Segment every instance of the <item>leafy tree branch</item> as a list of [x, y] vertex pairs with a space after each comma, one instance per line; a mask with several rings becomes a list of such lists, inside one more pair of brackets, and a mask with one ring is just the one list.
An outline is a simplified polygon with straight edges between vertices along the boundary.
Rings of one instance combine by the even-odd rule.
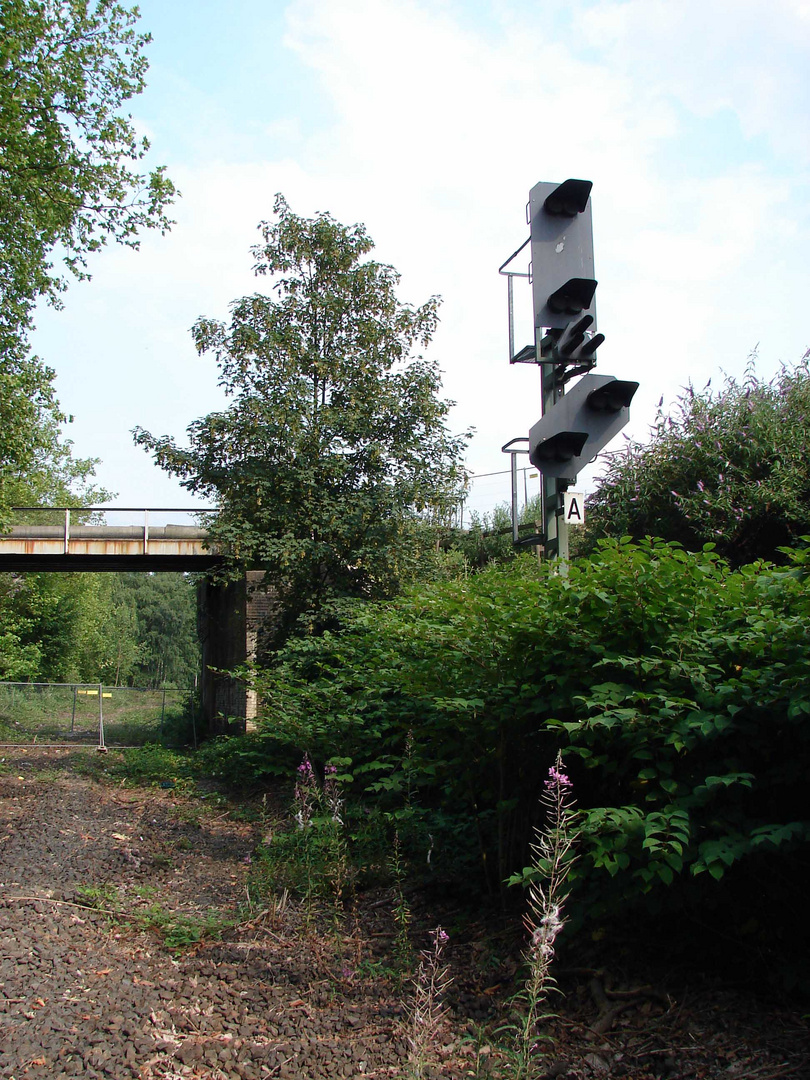
[[36, 299], [45, 297], [55, 304], [67, 281], [53, 268], [52, 253], [58, 249], [66, 268], [77, 277], [87, 277], [87, 256], [111, 239], [136, 248], [143, 228], [169, 229], [167, 210], [176, 193], [162, 166], [144, 174], [130, 167], [149, 151], [148, 139], [137, 137], [130, 115], [119, 112], [124, 103], [143, 90], [147, 64], [144, 51], [151, 37], [137, 32], [138, 11], [107, 0], [0, 0], [0, 246], [0, 354], [24, 342]]

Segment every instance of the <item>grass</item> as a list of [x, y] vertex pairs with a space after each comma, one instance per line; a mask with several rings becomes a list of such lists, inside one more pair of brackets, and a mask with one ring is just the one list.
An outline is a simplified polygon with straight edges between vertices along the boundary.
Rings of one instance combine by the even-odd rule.
[[193, 796], [199, 792], [194, 777], [194, 764], [192, 755], [169, 749], [157, 743], [149, 743], [142, 746], [116, 750], [112, 747], [108, 754], [76, 757], [76, 768], [85, 775], [101, 780], [115, 780], [131, 786], [155, 787], [164, 786], [179, 795]]
[[179, 953], [188, 950], [204, 940], [219, 940], [225, 931], [234, 926], [236, 920], [219, 912], [210, 912], [204, 915], [190, 915], [170, 911], [157, 902], [149, 906], [146, 910], [137, 912], [135, 916], [137, 924], [141, 929], [156, 932], [161, 938], [165, 946], [170, 952]]
[[34, 769], [31, 774], [32, 778], [39, 782], [49, 784], [56, 782], [64, 776], [63, 771], [57, 768], [49, 767]]
[[141, 899], [154, 899], [158, 892], [157, 887], [150, 885], [138, 885], [133, 890], [134, 895]]
[[[210, 911], [204, 914], [190, 914], [174, 912], [155, 900], [144, 908], [128, 909], [117, 886], [109, 884], [98, 886], [78, 886], [76, 892], [81, 906], [103, 913], [113, 925], [129, 925], [143, 931], [156, 932], [169, 952], [180, 953], [195, 946], [204, 940], [219, 940], [225, 931], [235, 925], [236, 920], [217, 911]], [[157, 892], [152, 886], [141, 886], [135, 892], [139, 899], [152, 900]]]
[[83, 905], [94, 910], [101, 910], [107, 913], [117, 913], [120, 907], [120, 899], [118, 889], [112, 885], [105, 885], [101, 886], [78, 886], [76, 890], [77, 896], [81, 898]]
[[[42, 742], [95, 742], [98, 738], [98, 686], [18, 685], [0, 684], [0, 740], [24, 744], [36, 740]], [[165, 698], [163, 690], [141, 690], [133, 687], [102, 688], [111, 697], [102, 699], [105, 743], [136, 746], [158, 742], [179, 746], [192, 741], [190, 697], [186, 691], [167, 690]]]

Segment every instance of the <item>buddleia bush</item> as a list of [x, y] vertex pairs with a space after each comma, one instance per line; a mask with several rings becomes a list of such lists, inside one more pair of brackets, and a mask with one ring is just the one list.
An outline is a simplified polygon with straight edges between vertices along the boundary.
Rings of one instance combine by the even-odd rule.
[[715, 543], [717, 551], [736, 566], [761, 558], [785, 562], [779, 547], [795, 544], [802, 535], [810, 532], [810, 461], [806, 452], [810, 434], [810, 369], [807, 357], [795, 366], [784, 366], [771, 381], [758, 376], [753, 355], [742, 381], [728, 376], [720, 387], [687, 388], [668, 412], [661, 410], [644, 442], [629, 441], [624, 450], [607, 456], [607, 467], [595, 494], [589, 500], [584, 549], [592, 551], [598, 537], [630, 535], [638, 540], [648, 535], [676, 540], [691, 550], [700, 550], [705, 542]]

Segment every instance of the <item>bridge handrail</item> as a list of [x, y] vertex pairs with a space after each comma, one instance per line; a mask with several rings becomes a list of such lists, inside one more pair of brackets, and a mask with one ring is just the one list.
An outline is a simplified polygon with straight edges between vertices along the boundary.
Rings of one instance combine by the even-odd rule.
[[17, 506], [9, 508], [10, 512], [19, 511], [23, 512], [38, 511], [48, 511], [69, 512], [74, 511], [91, 512], [163, 513], [214, 514], [219, 512], [219, 508], [161, 507], [123, 507], [107, 505], [97, 506], [43, 506]]
[[[133, 539], [142, 537], [143, 527], [136, 525], [71, 525], [70, 539]], [[62, 525], [26, 525], [12, 525], [9, 532], [0, 533], [1, 537], [12, 538], [51, 539], [64, 536], [64, 529]], [[168, 539], [203, 538], [208, 536], [208, 531], [195, 525], [170, 524], [166, 526], [150, 526], [149, 533], [152, 539], [164, 538]]]
[[[43, 529], [57, 528], [63, 540], [65, 556], [70, 553], [71, 517], [72, 512], [87, 513], [116, 513], [121, 512], [143, 514], [143, 525], [130, 526], [138, 531], [138, 535], [142, 536], [144, 552], [148, 551], [150, 532], [149, 517], [150, 513], [181, 513], [193, 515], [212, 514], [219, 512], [212, 508], [142, 507], [121, 507], [108, 505], [104, 506], [22, 506], [9, 508], [11, 512], [51, 512], [64, 513], [64, 526], [39, 526]], [[86, 526], [76, 526], [76, 528], [86, 528]]]

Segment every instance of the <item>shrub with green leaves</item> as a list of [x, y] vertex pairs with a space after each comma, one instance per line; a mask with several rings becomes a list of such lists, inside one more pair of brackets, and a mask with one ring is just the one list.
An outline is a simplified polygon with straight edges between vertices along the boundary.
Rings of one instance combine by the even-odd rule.
[[408, 851], [430, 873], [487, 885], [493, 893], [525, 860], [543, 775], [562, 746], [576, 781], [584, 831], [578, 877], [594, 911], [691, 881], [701, 891], [741, 864], [761, 869], [777, 854], [783, 867], [795, 868], [806, 856], [810, 833], [804, 788], [810, 753], [810, 610], [807, 551], [793, 552], [789, 569], [758, 563], [732, 571], [711, 548], [690, 554], [673, 543], [605, 541], [593, 557], [575, 562], [565, 578], [529, 557], [456, 581], [435, 584], [358, 613], [342, 632], [290, 642], [275, 668], [256, 678], [266, 708], [263, 726], [250, 745], [253, 757], [270, 761], [294, 747], [321, 762], [341, 756], [355, 796], [402, 823]]

